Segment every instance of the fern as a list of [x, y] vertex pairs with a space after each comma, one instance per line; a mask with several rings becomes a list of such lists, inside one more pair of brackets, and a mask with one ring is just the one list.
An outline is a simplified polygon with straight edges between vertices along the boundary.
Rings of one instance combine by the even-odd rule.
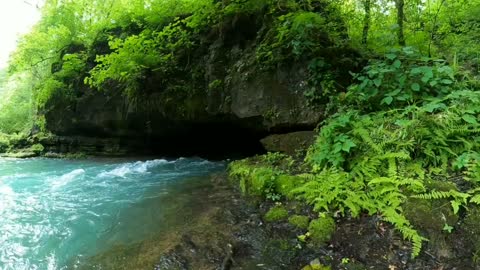
[[415, 257], [419, 255], [422, 247], [422, 242], [427, 240], [427, 239], [419, 235], [417, 231], [413, 229], [408, 220], [402, 214], [397, 212], [398, 210], [391, 208], [382, 213], [384, 215], [383, 219], [394, 225], [397, 230], [402, 234], [403, 238], [412, 242], [412, 257]]
[[436, 191], [434, 190], [429, 193], [419, 194], [413, 196], [411, 196], [415, 198], [426, 199], [430, 200], [431, 199], [449, 199], [453, 210], [454, 214], [457, 214], [461, 206], [465, 206], [468, 204], [468, 200], [471, 195], [467, 193], [463, 193], [455, 190], [443, 191]]

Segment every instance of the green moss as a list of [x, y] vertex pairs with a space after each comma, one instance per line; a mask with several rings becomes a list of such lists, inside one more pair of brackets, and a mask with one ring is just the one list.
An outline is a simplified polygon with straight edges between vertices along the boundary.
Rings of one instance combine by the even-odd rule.
[[223, 82], [224, 81], [216, 79], [218, 80], [215, 80], [209, 83], [208, 88], [211, 91], [220, 91], [223, 87]]
[[318, 258], [310, 262], [310, 264], [302, 268], [302, 270], [331, 270], [331, 268], [330, 266], [326, 266], [322, 264]]
[[466, 216], [463, 222], [462, 227], [462, 228], [465, 233], [467, 238], [469, 239], [476, 250], [475, 254], [476, 254], [477, 258], [480, 253], [480, 225], [479, 227], [480, 221], [480, 207], [476, 206], [474, 206], [469, 208]]
[[277, 206], [273, 207], [265, 214], [264, 219], [267, 222], [275, 222], [285, 220], [288, 216], [288, 211], [282, 206]]
[[294, 198], [293, 197], [293, 194], [291, 192], [292, 190], [300, 185], [304, 182], [302, 178], [296, 176], [286, 175], [281, 175], [275, 178], [275, 183], [276, 191], [282, 195], [290, 199]]
[[41, 144], [37, 143], [37, 144], [32, 145], [30, 149], [33, 152], [37, 154], [39, 154], [43, 152], [44, 150], [44, 146]]
[[238, 180], [242, 192], [247, 194], [261, 196], [265, 195], [265, 191], [267, 187], [272, 186], [276, 177], [279, 174], [276, 170], [270, 167], [265, 167], [252, 164], [249, 159], [244, 159], [246, 160], [236, 161], [231, 163], [229, 167], [229, 175], [233, 178]]
[[445, 181], [440, 181], [432, 180], [426, 183], [426, 187], [431, 190], [442, 191], [458, 190], [455, 184], [451, 182]]
[[289, 220], [289, 223], [301, 229], [307, 229], [309, 226], [309, 218], [308, 216], [298, 215], [294, 215], [290, 217], [289, 216], [288, 222]]
[[304, 267], [303, 266], [302, 270], [331, 270], [331, 267], [330, 266], [318, 265], [308, 265]]
[[[458, 216], [454, 214], [449, 199], [443, 199], [430, 200], [410, 198], [403, 204], [404, 214], [414, 227], [428, 233], [430, 238], [437, 235], [441, 234], [445, 225], [454, 226], [458, 220]], [[457, 190], [457, 189], [454, 183], [443, 181], [430, 181], [427, 185], [429, 190], [444, 191]]]
[[321, 217], [317, 219], [311, 221], [308, 227], [308, 230], [310, 234], [310, 238], [314, 244], [323, 244], [331, 239], [331, 236], [335, 229], [335, 222], [333, 218], [328, 216], [324, 217]]

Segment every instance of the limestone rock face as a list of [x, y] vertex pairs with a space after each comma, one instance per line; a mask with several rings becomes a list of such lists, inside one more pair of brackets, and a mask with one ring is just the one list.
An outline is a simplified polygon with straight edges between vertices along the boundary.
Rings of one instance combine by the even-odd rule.
[[[309, 89], [308, 59], [296, 59], [267, 68], [260, 65], [256, 60], [256, 50], [259, 45], [261, 29], [268, 28], [267, 23], [249, 18], [239, 18], [222, 34], [207, 34], [192, 56], [188, 58], [187, 72], [180, 72], [165, 78], [153, 70], [146, 72], [140, 88], [142, 92], [133, 98], [125, 95], [121, 85], [111, 81], [109, 91], [100, 91], [87, 87], [81, 83], [73, 89], [75, 97], [67, 101], [47, 104], [44, 112], [47, 129], [56, 135], [65, 136], [104, 138], [119, 139], [130, 146], [132, 140], [137, 147], [161, 152], [166, 148], [184, 145], [188, 140], [190, 148], [202, 146], [207, 149], [235, 146], [241, 148], [261, 148], [259, 140], [271, 134], [313, 130], [324, 117], [324, 105], [309, 106], [306, 93]], [[358, 57], [355, 51], [341, 48], [342, 52], [331, 52], [321, 57], [328, 58], [332, 69], [337, 70], [339, 80], [347, 79], [351, 65], [343, 59]], [[92, 55], [107, 53], [101, 43]], [[279, 151], [285, 151], [284, 146], [280, 146]], [[170, 141], [166, 145], [160, 141]]]
[[261, 140], [261, 142], [265, 149], [270, 152], [282, 152], [291, 155], [297, 154], [297, 151], [301, 151], [307, 149], [314, 141], [314, 136], [317, 134], [313, 131], [300, 131], [284, 134], [274, 134], [266, 137]]

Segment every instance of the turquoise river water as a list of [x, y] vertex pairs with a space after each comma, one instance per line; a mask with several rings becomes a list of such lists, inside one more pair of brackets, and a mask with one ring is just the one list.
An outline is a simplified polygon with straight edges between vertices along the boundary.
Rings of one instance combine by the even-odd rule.
[[212, 162], [200, 159], [181, 158], [176, 160], [157, 159], [153, 160], [103, 159], [81, 160], [35, 159], [0, 159], [0, 270], [47, 269], [69, 269], [85, 260], [118, 245], [127, 245], [146, 239], [168, 225], [168, 212], [174, 209], [170, 204], [177, 203], [176, 196], [213, 172], [223, 171], [226, 165], [222, 162]]

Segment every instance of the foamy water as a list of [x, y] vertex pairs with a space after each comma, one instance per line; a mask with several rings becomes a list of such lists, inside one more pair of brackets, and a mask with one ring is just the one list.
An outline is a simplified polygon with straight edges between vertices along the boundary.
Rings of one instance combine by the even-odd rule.
[[152, 160], [69, 160], [35, 159], [20, 160], [12, 159], [0, 159], [0, 270], [19, 269], [65, 269], [75, 261], [91, 256], [119, 244], [129, 244], [142, 240], [160, 228], [165, 218], [163, 214], [168, 207], [167, 203], [160, 198], [171, 192], [182, 188], [182, 184], [185, 179], [208, 174], [225, 169], [222, 162], [211, 162], [199, 159], [182, 159], [175, 160], [156, 159]]

